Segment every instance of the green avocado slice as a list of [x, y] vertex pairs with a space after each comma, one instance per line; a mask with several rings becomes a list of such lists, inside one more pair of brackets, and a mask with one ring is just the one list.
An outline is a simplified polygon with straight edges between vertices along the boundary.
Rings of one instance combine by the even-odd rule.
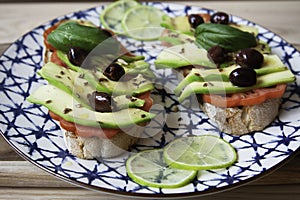
[[295, 81], [295, 77], [293, 73], [289, 70], [283, 70], [285, 71], [281, 71], [264, 75], [257, 77], [257, 84], [254, 85], [249, 87], [239, 87], [234, 85], [230, 82], [217, 81], [203, 82], [193, 82], [187, 85], [183, 90], [178, 99], [179, 102], [182, 102], [187, 98], [193, 94], [226, 94], [244, 92], [259, 88], [261, 88], [270, 87], [278, 84], [285, 83], [293, 82]]
[[[177, 95], [179, 95], [182, 90], [188, 85], [193, 82], [224, 81], [229, 81], [229, 76], [231, 72], [235, 69], [240, 67], [239, 66], [235, 64], [226, 68], [218, 69], [199, 69], [195, 68], [191, 70], [191, 71], [178, 85], [173, 92]], [[255, 69], [257, 76], [260, 76], [271, 73], [287, 70], [287, 68], [282, 62], [277, 55], [264, 55], [264, 62], [261, 68], [257, 69]]]
[[[146, 77], [151, 79], [156, 78], [154, 74], [150, 69], [150, 64], [144, 61], [140, 60], [134, 60], [130, 63], [128, 63], [124, 60], [125, 63], [119, 62], [124, 67], [126, 74], [131, 75], [138, 75], [130, 80], [126, 81], [110, 81], [107, 77], [103, 75], [103, 70], [90, 70], [79, 67], [74, 65], [68, 60], [67, 55], [60, 51], [56, 51], [58, 56], [64, 63], [66, 63], [69, 68], [73, 70], [84, 74], [83, 78], [89, 82], [92, 86], [96, 88], [97, 91], [104, 92], [111, 94], [126, 94], [135, 95], [143, 93], [154, 89], [153, 83], [149, 80], [144, 77]], [[136, 58], [141, 58], [140, 56]]]
[[85, 107], [81, 103], [77, 101], [69, 94], [52, 85], [44, 85], [39, 88], [28, 97], [27, 99], [29, 102], [45, 106], [51, 111], [58, 115], [67, 121], [72, 122], [83, 125], [88, 126], [107, 128], [118, 128], [127, 127], [136, 124], [144, 123], [149, 121], [156, 116], [155, 114], [144, 111], [140, 109], [134, 108], [130, 108], [121, 110], [114, 112], [96, 112]]
[[[85, 74], [83, 73], [77, 72], [67, 68], [62, 67], [50, 62], [45, 65], [37, 73], [51, 84], [59, 88], [69, 94], [73, 96], [74, 99], [83, 104], [83, 106], [90, 108], [89, 103], [88, 97], [97, 89], [91, 85], [88, 81], [83, 78]], [[131, 107], [141, 107], [144, 105], [145, 101], [129, 95], [123, 95], [119, 96], [113, 96], [114, 101], [117, 109], [121, 109]], [[108, 90], [101, 90], [101, 92], [111, 92]]]
[[212, 68], [216, 68], [215, 64], [211, 62], [207, 56], [207, 51], [204, 49], [198, 48], [195, 44], [189, 43], [184, 43], [186, 44], [182, 44], [170, 47], [163, 50], [157, 57], [156, 62], [155, 60], [155, 65], [157, 69], [166, 68], [177, 68], [185, 66], [194, 65], [198, 65], [207, 67]]

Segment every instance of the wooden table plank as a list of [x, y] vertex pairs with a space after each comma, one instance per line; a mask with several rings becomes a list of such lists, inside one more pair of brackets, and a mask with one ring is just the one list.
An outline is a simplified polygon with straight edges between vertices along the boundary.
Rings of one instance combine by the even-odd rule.
[[[256, 1], [254, 4], [253, 1], [194, 1], [190, 2], [184, 1], [167, 1], [171, 3], [188, 4], [227, 12], [234, 15], [243, 17], [244, 18], [257, 23], [280, 35], [290, 43], [300, 44], [300, 39], [299, 35], [300, 31], [300, 21], [298, 17], [300, 10], [300, 1]], [[0, 43], [8, 43], [12, 42], [25, 33], [47, 21], [57, 17], [74, 11], [83, 10], [91, 7], [103, 5], [108, 2], [102, 2], [90, 2], [86, 3], [82, 2], [78, 2], [44, 3], [9, 3], [1, 4], [0, 9], [0, 20], [1, 24], [0, 29]]]

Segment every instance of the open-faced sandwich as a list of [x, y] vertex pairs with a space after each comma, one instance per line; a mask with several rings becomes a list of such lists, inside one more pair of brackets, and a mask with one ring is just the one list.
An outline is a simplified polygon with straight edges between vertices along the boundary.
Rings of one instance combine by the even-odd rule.
[[169, 46], [159, 54], [155, 63], [157, 68], [172, 68], [183, 74], [184, 78], [180, 83], [175, 90], [175, 94], [179, 96], [178, 101], [182, 102], [189, 97], [195, 94], [202, 110], [215, 122], [221, 131], [232, 134], [239, 135], [261, 130], [271, 123], [278, 114], [279, 109], [281, 102], [281, 98], [285, 91], [287, 83], [295, 81], [295, 77], [292, 73], [282, 62], [277, 55], [272, 54], [268, 45], [257, 38], [258, 31], [255, 27], [244, 25], [235, 24], [230, 22], [230, 16], [222, 12], [217, 12], [210, 16], [207, 14], [194, 14], [172, 18], [166, 17], [162, 25], [168, 29], [162, 37], [163, 45]]
[[85, 21], [64, 20], [47, 29], [44, 34], [45, 48], [45, 64], [37, 73], [49, 83], [40, 87], [26, 99], [33, 103], [42, 105], [48, 108], [50, 116], [59, 122], [65, 141], [66, 146], [70, 153], [78, 157], [88, 159], [117, 156], [137, 141], [145, 126], [155, 115], [149, 112], [153, 102], [149, 94], [154, 87], [151, 80], [153, 75], [149, 64], [144, 61], [142, 56], [134, 56], [124, 48], [111, 31], [105, 30]]

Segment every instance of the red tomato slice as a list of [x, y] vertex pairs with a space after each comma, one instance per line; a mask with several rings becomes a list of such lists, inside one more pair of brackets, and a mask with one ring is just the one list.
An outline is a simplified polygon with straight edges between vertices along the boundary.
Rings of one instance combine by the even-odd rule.
[[232, 94], [224, 96], [212, 94], [211, 95], [207, 94], [202, 95], [202, 97], [203, 101], [212, 104], [216, 106], [225, 108], [230, 107], [243, 106], [247, 106], [254, 105], [262, 103], [268, 99], [273, 98], [278, 98], [282, 97], [284, 93], [287, 86], [286, 84], [279, 84], [274, 87], [255, 89], [251, 91], [243, 93]]
[[58, 57], [56, 49], [51, 55], [50, 61], [60, 66], [66, 67], [67, 68], [68, 67], [67, 64], [66, 64]]
[[150, 92], [146, 92], [137, 96], [137, 98], [145, 100], [145, 102], [142, 108], [141, 109], [148, 112], [152, 106], [153, 104], [153, 100], [150, 96], [151, 92], [149, 91]]

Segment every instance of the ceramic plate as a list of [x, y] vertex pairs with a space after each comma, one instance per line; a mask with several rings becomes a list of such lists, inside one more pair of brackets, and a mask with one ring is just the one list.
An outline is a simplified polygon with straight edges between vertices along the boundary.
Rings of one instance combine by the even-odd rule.
[[[187, 186], [176, 189], [158, 189], [141, 186], [131, 181], [127, 175], [124, 164], [130, 153], [125, 153], [115, 159], [93, 160], [83, 160], [70, 155], [64, 144], [62, 133], [56, 122], [49, 118], [47, 109], [27, 102], [26, 97], [46, 81], [40, 78], [36, 73], [43, 64], [43, 39], [42, 35], [45, 29], [62, 19], [82, 19], [91, 21], [100, 26], [99, 15], [104, 8], [103, 6], [69, 14], [50, 21], [34, 29], [21, 37], [8, 48], [0, 58], [0, 125], [1, 133], [11, 146], [25, 158], [42, 169], [60, 178], [81, 186], [99, 191], [123, 195], [150, 197], [175, 197], [201, 195], [216, 192], [235, 187], [255, 179], [279, 166], [285, 161], [297, 153], [300, 145], [300, 103], [299, 98], [300, 92], [298, 88], [300, 69], [297, 65], [300, 61], [300, 56], [299, 52], [279, 36], [256, 24], [235, 16], [230, 16], [233, 22], [255, 26], [259, 29], [259, 38], [269, 44], [273, 50], [292, 71], [297, 77], [297, 82], [289, 85], [283, 99], [280, 113], [273, 123], [262, 131], [238, 137], [219, 132], [214, 123], [207, 118], [196, 105], [186, 103], [179, 105], [171, 90], [175, 87], [178, 82], [176, 75], [167, 70], [159, 70], [155, 72], [159, 80], [153, 93], [156, 106], [164, 109], [163, 114], [166, 123], [156, 120], [157, 125], [146, 131], [146, 137], [142, 138], [130, 151], [135, 152], [145, 149], [159, 148], [164, 146], [176, 137], [193, 135], [210, 134], [216, 135], [228, 141], [236, 148], [238, 155], [238, 162], [226, 169], [201, 171], [197, 179]], [[122, 43], [137, 54], [141, 54], [145, 56], [148, 62], [152, 63], [162, 48], [159, 42], [141, 42], [125, 38], [121, 38]], [[171, 16], [176, 16], [199, 12], [212, 14], [213, 10], [182, 5], [161, 3], [148, 3], [151, 5], [161, 9]]]

